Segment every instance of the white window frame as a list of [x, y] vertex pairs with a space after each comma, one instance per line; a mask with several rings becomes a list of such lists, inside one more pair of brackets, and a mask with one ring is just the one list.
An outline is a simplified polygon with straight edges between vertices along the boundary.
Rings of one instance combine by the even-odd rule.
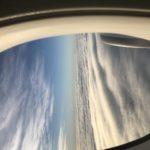
[[42, 38], [57, 36], [64, 35], [82, 33], [91, 33], [95, 32], [102, 33], [112, 33], [121, 34], [138, 37], [143, 39], [150, 40], [150, 18], [144, 17], [122, 16], [106, 16], [102, 15], [102, 16], [98, 15], [100, 16], [85, 16], [67, 17], [48, 19], [44, 19], [33, 21], [21, 23], [16, 24], [3, 27], [0, 28], [0, 52], [1, 52], [19, 44]]

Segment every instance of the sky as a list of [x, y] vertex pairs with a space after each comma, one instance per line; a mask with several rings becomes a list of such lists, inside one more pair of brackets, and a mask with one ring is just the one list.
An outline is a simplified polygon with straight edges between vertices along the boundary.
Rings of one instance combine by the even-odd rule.
[[58, 149], [62, 150], [67, 148], [74, 147], [74, 142], [75, 137], [74, 130], [74, 115], [73, 104], [74, 102], [72, 98], [73, 91], [72, 68], [73, 63], [72, 60], [73, 40], [74, 40], [72, 36], [60, 36], [58, 37], [52, 37], [29, 42], [12, 48], [0, 54], [0, 149], [9, 150], [24, 150], [31, 149], [35, 150], [48, 149]]
[[0, 53], [0, 150], [84, 150], [100, 150], [124, 144], [144, 136], [150, 133], [150, 115], [148, 111], [150, 107], [150, 103], [149, 99], [150, 95], [150, 54], [149, 49], [130, 48], [108, 45], [103, 43], [100, 33], [81, 33], [83, 34], [68, 35], [46, 38], [33, 41], [18, 45]]

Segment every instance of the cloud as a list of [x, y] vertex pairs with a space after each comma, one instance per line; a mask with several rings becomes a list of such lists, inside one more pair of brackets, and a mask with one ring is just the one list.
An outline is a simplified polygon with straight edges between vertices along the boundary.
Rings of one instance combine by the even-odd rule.
[[[77, 102], [78, 102], [77, 111], [79, 111], [77, 118], [79, 119], [77, 121], [80, 126], [78, 130], [81, 131], [78, 136], [84, 136], [88, 137], [89, 134], [92, 138], [92, 131], [94, 135], [94, 141], [96, 145], [97, 149], [101, 149], [116, 146], [134, 140], [143, 136], [150, 132], [149, 124], [150, 118], [148, 111], [147, 111], [150, 106], [149, 99], [150, 95], [149, 92], [150, 88], [149, 83], [150, 79], [149, 58], [148, 50], [128, 49], [123, 48], [111, 47], [102, 44], [100, 37], [100, 34], [89, 34], [87, 42], [83, 39], [85, 35], [80, 35], [80, 41], [78, 46], [77, 57], [78, 68], [77, 87], [81, 89], [77, 96], [78, 97]], [[85, 130], [87, 123], [91, 124], [93, 130], [89, 132], [91, 130]], [[87, 144], [87, 139], [83, 139], [84, 143], [80, 142], [80, 146], [79, 146], [82, 150], [82, 145]], [[94, 147], [95, 147], [94, 143], [89, 143]], [[90, 113], [87, 111], [88, 105]]]
[[67, 141], [62, 127], [61, 127], [59, 132], [58, 143], [58, 150], [67, 150], [68, 149], [67, 146]]
[[[1, 59], [0, 65], [1, 69], [0, 74], [0, 90], [1, 88], [0, 95], [1, 99], [0, 100], [0, 110], [1, 118], [2, 122], [0, 122], [0, 149], [11, 150], [26, 150], [30, 149], [34, 150], [41, 149], [49, 149], [51, 143], [50, 138], [52, 133], [49, 131], [49, 127], [52, 121], [53, 113], [54, 102], [54, 98], [53, 83], [45, 78], [44, 66], [45, 64], [43, 56], [41, 55], [39, 51], [30, 53], [30, 60], [27, 51], [31, 49], [31, 45], [26, 44], [26, 46], [22, 45], [9, 51], [7, 51], [0, 55]], [[49, 143], [46, 144], [46, 139], [49, 138]]]

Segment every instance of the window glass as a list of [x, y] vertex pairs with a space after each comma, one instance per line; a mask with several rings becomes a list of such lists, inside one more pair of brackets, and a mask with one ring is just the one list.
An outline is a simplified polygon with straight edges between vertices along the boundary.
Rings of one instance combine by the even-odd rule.
[[18, 45], [0, 53], [0, 150], [7, 150], [13, 149], [18, 150], [37, 150], [41, 149], [48, 150], [50, 149], [55, 150], [73, 150], [77, 149], [82, 150], [99, 150], [116, 146], [130, 142], [140, 138], [150, 133], [150, 116], [149, 112], [150, 104], [150, 54], [149, 41], [123, 35], [98, 33], [84, 33], [80, 34], [68, 35], [46, 38], [33, 41]]

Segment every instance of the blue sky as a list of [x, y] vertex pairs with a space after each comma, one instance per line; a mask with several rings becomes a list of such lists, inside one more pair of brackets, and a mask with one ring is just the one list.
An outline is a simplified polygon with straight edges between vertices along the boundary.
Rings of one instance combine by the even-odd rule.
[[[74, 37], [70, 35], [71, 36], [62, 36], [43, 39], [38, 40], [26, 43], [12, 48], [0, 54], [0, 89], [1, 87], [0, 96], [0, 107], [3, 103], [3, 107], [0, 111], [1, 114], [0, 119], [3, 120], [0, 124], [0, 149], [9, 149], [11, 145], [15, 149], [59, 149], [74, 147], [75, 138], [74, 123], [74, 115], [73, 86], [73, 61]], [[12, 140], [8, 139], [12, 138]], [[3, 141], [10, 141], [6, 142]]]

